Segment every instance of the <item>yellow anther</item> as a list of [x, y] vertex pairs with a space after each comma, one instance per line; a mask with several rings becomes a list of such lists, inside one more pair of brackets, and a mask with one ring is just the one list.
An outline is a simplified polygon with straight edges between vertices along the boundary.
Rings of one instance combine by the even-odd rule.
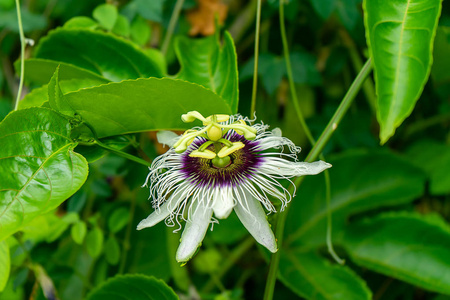
[[222, 157], [228, 156], [234, 152], [245, 147], [245, 144], [241, 142], [234, 142], [232, 146], [231, 147], [227, 147], [225, 146], [221, 149], [217, 155], [220, 158], [224, 158]]
[[205, 149], [204, 151], [200, 151], [196, 150], [192, 151], [189, 155], [191, 157], [197, 157], [201, 158], [212, 159], [216, 157], [216, 153], [212, 151]]

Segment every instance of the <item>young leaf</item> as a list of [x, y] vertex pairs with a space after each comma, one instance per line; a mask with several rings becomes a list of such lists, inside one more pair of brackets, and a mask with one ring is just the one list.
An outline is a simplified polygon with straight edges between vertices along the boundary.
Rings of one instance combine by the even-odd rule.
[[287, 249], [282, 252], [279, 265], [280, 278], [283, 283], [293, 291], [300, 296], [309, 299], [323, 300], [346, 299], [371, 299], [371, 292], [364, 281], [354, 273], [347, 266], [333, 265], [325, 259], [313, 252], [304, 252]]
[[98, 6], [94, 9], [93, 14], [94, 19], [98, 21], [101, 26], [109, 31], [112, 30], [118, 18], [118, 14], [117, 7], [111, 4], [105, 3], [107, 4], [102, 4]]
[[88, 166], [86, 160], [80, 155], [72, 151], [76, 144], [71, 141], [70, 134], [71, 128], [67, 119], [52, 110], [44, 108], [30, 108], [10, 113], [0, 125], [0, 173], [2, 177], [0, 184], [0, 241], [14, 233], [37, 216], [45, 213], [55, 208], [79, 189], [86, 180], [88, 172]]
[[[387, 153], [353, 153], [345, 154], [337, 159], [328, 161], [334, 166], [330, 169], [331, 193], [331, 200], [330, 207], [333, 223], [333, 232], [337, 237], [351, 215], [381, 207], [398, 205], [410, 202], [423, 194], [426, 180], [425, 174], [419, 169], [394, 155]], [[291, 205], [290, 212], [286, 223], [287, 243], [323, 245], [325, 243], [327, 210], [326, 204], [324, 180], [319, 175], [306, 178]]]
[[101, 300], [105, 299], [114, 300], [130, 299], [149, 300], [155, 299], [162, 300], [174, 300], [179, 299], [170, 287], [165, 284], [163, 280], [158, 280], [153, 277], [142, 275], [117, 275], [114, 277], [109, 279], [104, 283], [92, 290], [88, 295], [87, 300]]
[[383, 215], [354, 224], [349, 225], [344, 240], [344, 245], [353, 260], [358, 264], [366, 268], [400, 279], [428, 290], [446, 294], [450, 294], [450, 247], [450, 229], [446, 223], [437, 216], [422, 216], [411, 213], [392, 213], [387, 215]]
[[6, 241], [2, 241], [1, 243], [0, 241], [0, 291], [1, 293], [4, 289], [8, 281], [10, 269], [10, 259], [9, 246], [7, 242]]
[[180, 62], [181, 68], [177, 78], [196, 83], [210, 89], [223, 98], [229, 105], [233, 113], [237, 113], [238, 99], [238, 85], [237, 62], [235, 49], [232, 37], [227, 31], [224, 35], [224, 43], [222, 47], [217, 35], [201, 39], [195, 39], [184, 37], [178, 38], [175, 43], [175, 51]]
[[433, 42], [441, 9], [441, 0], [403, 0], [399, 1], [365, 0], [363, 5], [365, 18], [366, 37], [370, 53], [373, 60], [375, 76], [376, 90], [378, 97], [377, 117], [381, 127], [380, 135], [381, 143], [385, 143], [394, 133], [396, 128], [400, 126], [404, 119], [409, 116], [422, 92], [429, 75], [432, 62], [432, 54]]
[[228, 114], [232, 113], [227, 103], [218, 95], [198, 85], [180, 80], [165, 78], [161, 79], [153, 78], [147, 79], [129, 80], [81, 90], [65, 94], [65, 98], [75, 110], [81, 115], [84, 120], [94, 127], [99, 137], [104, 137], [144, 131], [165, 129], [170, 130], [180, 130], [190, 128], [191, 124], [182, 123], [180, 115], [195, 109], [205, 115], [218, 114], [216, 113]]
[[48, 85], [48, 96], [50, 107], [57, 111], [66, 115], [72, 116], [74, 115], [74, 111], [73, 110], [64, 98], [64, 97], [59, 85], [59, 78], [58, 80], [59, 72], [59, 66], [58, 66]]
[[142, 46], [146, 44], [149, 39], [151, 34], [151, 30], [149, 25], [146, 20], [141, 17], [138, 14], [131, 23], [130, 33], [131, 39], [139, 45]]
[[133, 43], [124, 39], [116, 37], [113, 34], [83, 29], [68, 29], [60, 28], [51, 32], [45, 37], [41, 39], [39, 44], [36, 48], [35, 54], [35, 58], [47, 59], [67, 63], [88, 70], [104, 77], [112, 81], [118, 81], [126, 79], [133, 79], [141, 77], [163, 77], [163, 71], [159, 67], [158, 63], [155, 62]]
[[103, 243], [104, 239], [102, 230], [98, 227], [95, 227], [87, 234], [85, 244], [86, 242], [86, 248], [90, 256], [94, 258], [98, 257], [101, 253], [103, 249]]

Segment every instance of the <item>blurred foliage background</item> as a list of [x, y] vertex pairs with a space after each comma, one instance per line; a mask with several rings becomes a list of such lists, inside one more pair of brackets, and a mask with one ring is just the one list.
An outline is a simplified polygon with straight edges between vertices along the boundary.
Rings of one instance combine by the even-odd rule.
[[[325, 248], [326, 225], [325, 189], [323, 177], [307, 178], [293, 200], [286, 226], [284, 251], [280, 264], [280, 281], [276, 284], [275, 299], [449, 299], [450, 289], [450, 103], [450, 2], [444, 1], [433, 50], [434, 60], [430, 77], [413, 112], [385, 145], [380, 146], [379, 127], [376, 118], [374, 81], [369, 77], [323, 153], [334, 166], [331, 172], [333, 239], [338, 254], [347, 260], [345, 266], [337, 265], [329, 256]], [[91, 157], [79, 147], [79, 151], [91, 161], [88, 180], [82, 188], [56, 210], [36, 218], [7, 241], [11, 262], [10, 276], [0, 299], [56, 299], [85, 299], [89, 292], [117, 274], [143, 274], [164, 280], [183, 299], [262, 299], [267, 275], [269, 255], [257, 246], [234, 214], [214, 226], [214, 230], [207, 234], [200, 252], [186, 266], [180, 267], [173, 258], [180, 236], [162, 224], [139, 232], [135, 230], [137, 223], [152, 211], [146, 188], [142, 188], [148, 169], [114, 154], [93, 153]], [[217, 0], [184, 0], [172, 41], [164, 45], [164, 38], [177, 0], [100, 1], [96, 0], [25, 0], [21, 3], [24, 34], [38, 45], [55, 27], [84, 28], [111, 33], [121, 39], [129, 40], [153, 59], [168, 76], [174, 76], [181, 70], [173, 40], [179, 41], [179, 52], [204, 51], [206, 56], [213, 56], [216, 49], [206, 42], [194, 48], [190, 37], [198, 39], [228, 30], [233, 38], [237, 54], [239, 75], [239, 113], [249, 115], [252, 89], [255, 33], [256, 1]], [[296, 92], [307, 122], [316, 138], [320, 135], [368, 56], [361, 0], [291, 0], [285, 7], [287, 34]], [[273, 127], [280, 127], [285, 135], [303, 148], [302, 160], [311, 148], [297, 120], [288, 85], [279, 26], [279, 0], [266, 0], [262, 6], [256, 117]], [[14, 0], [0, 0], [0, 121], [11, 111], [18, 87], [18, 77], [14, 65], [21, 53]], [[152, 159], [165, 150], [157, 144], [154, 133], [142, 133], [113, 141], [119, 149], [129, 145], [131, 140], [139, 143], [140, 148], [126, 147], [128, 152]], [[30, 67], [30, 75], [26, 75], [26, 93], [37, 91], [47, 81], [38, 79], [43, 69]], [[63, 92], [95, 85], [91, 82], [60, 81]], [[26, 48], [26, 57], [33, 57], [36, 46]], [[97, 48], [95, 55], [108, 55], [108, 49]]]

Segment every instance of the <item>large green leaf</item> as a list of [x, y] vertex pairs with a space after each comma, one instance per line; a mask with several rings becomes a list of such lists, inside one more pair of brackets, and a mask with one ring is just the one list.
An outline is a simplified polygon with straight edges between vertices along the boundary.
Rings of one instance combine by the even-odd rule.
[[180, 80], [165, 78], [161, 79], [151, 78], [148, 79], [129, 80], [81, 90], [64, 95], [65, 99], [69, 102], [72, 108], [81, 115], [83, 119], [95, 128], [99, 137], [103, 137], [136, 132], [165, 129], [176, 130], [189, 129], [193, 124], [181, 122], [181, 115], [194, 109], [205, 115], [221, 113], [230, 115], [232, 112], [228, 105], [220, 96], [201, 86]]
[[55, 208], [79, 189], [86, 179], [88, 172], [88, 166], [86, 160], [80, 155], [72, 151], [76, 145], [70, 138], [71, 127], [67, 119], [52, 110], [41, 108], [30, 108], [10, 113], [0, 125], [0, 172], [2, 176], [0, 183], [0, 240], [19, 230], [24, 225], [31, 221], [34, 217], [47, 212]]
[[356, 300], [371, 299], [371, 292], [366, 285], [367, 284], [347, 267], [338, 265], [333, 265], [325, 259], [313, 252], [304, 252], [287, 249], [282, 252], [279, 266], [280, 278], [282, 282], [299, 295], [308, 299], [323, 300], [345, 300], [349, 299]]
[[[424, 172], [396, 156], [389, 153], [369, 153], [360, 152], [345, 154], [337, 159], [329, 161], [334, 165], [330, 170], [331, 192], [331, 198], [330, 209], [332, 214], [334, 238], [338, 239], [348, 219], [352, 215], [381, 207], [398, 205], [410, 202], [423, 194], [426, 178]], [[305, 179], [292, 202], [286, 225], [287, 243], [308, 246], [325, 244], [327, 211], [324, 180], [322, 176], [310, 176]]]
[[[52, 60], [34, 58], [25, 60], [25, 70], [24, 75], [26, 81], [35, 84], [43, 85], [49, 82], [57, 67], [60, 67], [59, 81], [75, 79], [84, 80], [94, 80], [101, 83], [107, 83], [111, 81], [89, 70], [81, 68], [71, 64]], [[16, 61], [15, 66], [16, 72], [20, 75], [20, 61]]]
[[60, 28], [50, 32], [46, 37], [42, 38], [34, 53], [36, 58], [46, 59], [63, 62], [91, 71], [104, 77], [112, 81], [118, 81], [126, 79], [133, 79], [143, 77], [162, 77], [163, 73], [158, 64], [135, 45], [131, 42], [108, 33], [84, 29], [70, 29]]
[[0, 242], [0, 291], [1, 293], [4, 289], [7, 283], [9, 277], [10, 269], [10, 259], [9, 246], [7, 242], [8, 241], [4, 241]]
[[430, 182], [429, 189], [431, 194], [436, 195], [442, 195], [450, 193], [450, 146], [430, 140], [415, 143], [412, 147], [408, 149], [408, 155], [412, 163], [423, 169], [428, 174]]
[[88, 295], [87, 300], [102, 300], [106, 299], [113, 300], [175, 300], [179, 298], [178, 297], [169, 286], [167, 286], [164, 282], [153, 277], [142, 275], [117, 275], [96, 288]]
[[381, 127], [380, 136], [381, 142], [385, 143], [394, 133], [396, 129], [412, 111], [419, 97], [428, 78], [432, 61], [432, 46], [441, 9], [441, 0], [397, 0], [393, 1], [375, 0], [364, 0], [366, 37], [370, 53], [372, 57], [374, 66], [376, 88], [378, 99], [377, 117]]
[[181, 65], [181, 69], [177, 78], [196, 83], [210, 89], [227, 101], [229, 104], [233, 113], [237, 113], [238, 101], [238, 84], [237, 61], [235, 49], [232, 37], [227, 31], [224, 35], [224, 43], [222, 47], [216, 35], [200, 39], [194, 39], [186, 37], [180, 37], [176, 40], [175, 47], [176, 52]]
[[444, 221], [436, 216], [422, 216], [411, 213], [407, 214], [395, 213], [377, 217], [349, 225], [344, 241], [345, 248], [355, 262], [364, 267], [408, 282], [426, 289], [450, 295], [450, 229]]

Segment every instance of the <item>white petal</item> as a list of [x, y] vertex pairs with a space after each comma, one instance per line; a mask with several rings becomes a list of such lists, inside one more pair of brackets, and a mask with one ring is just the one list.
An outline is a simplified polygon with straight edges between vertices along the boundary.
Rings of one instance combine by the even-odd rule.
[[259, 243], [265, 247], [274, 254], [277, 250], [277, 246], [275, 237], [273, 233], [267, 220], [266, 215], [262, 207], [260, 202], [253, 197], [248, 193], [245, 194], [247, 207], [244, 203], [237, 203], [234, 209], [238, 217], [242, 223], [249, 232], [255, 239]]
[[265, 157], [264, 162], [259, 168], [259, 172], [271, 175], [277, 175], [281, 176], [290, 177], [308, 175], [315, 175], [333, 166], [328, 163], [322, 161], [318, 161], [310, 163], [304, 162], [293, 162], [282, 158], [276, 157]]
[[181, 242], [176, 254], [176, 260], [179, 262], [185, 262], [189, 260], [195, 253], [197, 249], [200, 245], [204, 238], [207, 230], [209, 226], [212, 215], [212, 209], [206, 208], [203, 204], [199, 204], [193, 203], [193, 213], [189, 217], [184, 230], [181, 238]]
[[170, 147], [172, 147], [180, 137], [180, 136], [175, 133], [171, 131], [159, 131], [157, 134], [157, 139], [160, 144], [167, 145]]
[[166, 218], [177, 208], [179, 204], [184, 198], [179, 192], [175, 193], [165, 202], [145, 219], [140, 222], [137, 227], [137, 230], [140, 230], [144, 228], [151, 227], [155, 225]]
[[220, 219], [226, 219], [230, 214], [234, 206], [234, 203], [232, 193], [232, 189], [228, 187], [222, 188], [220, 187], [215, 189], [213, 197], [213, 206], [212, 206], [214, 213], [215, 216]]

